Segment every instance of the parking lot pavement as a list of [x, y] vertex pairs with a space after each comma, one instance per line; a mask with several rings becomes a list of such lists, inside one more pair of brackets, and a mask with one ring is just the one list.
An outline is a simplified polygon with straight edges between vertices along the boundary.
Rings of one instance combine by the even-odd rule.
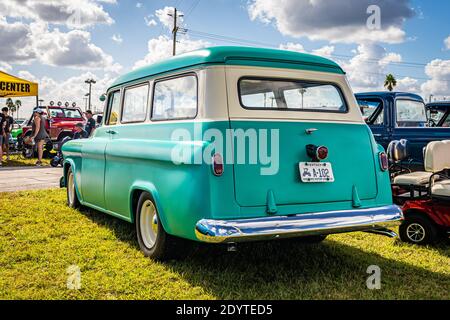
[[44, 167], [37, 168], [37, 167], [4, 167], [0, 169], [0, 192], [8, 192], [26, 190], [31, 190], [53, 188], [59, 187], [59, 181], [62, 174], [62, 168]]

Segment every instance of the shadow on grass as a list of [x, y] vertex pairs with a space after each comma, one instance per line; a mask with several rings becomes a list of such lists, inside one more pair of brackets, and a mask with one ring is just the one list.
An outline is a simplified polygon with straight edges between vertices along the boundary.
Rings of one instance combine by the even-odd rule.
[[[165, 266], [178, 274], [193, 286], [202, 288], [218, 299], [449, 299], [450, 279], [448, 275], [434, 272], [400, 261], [391, 259], [331, 240], [327, 240], [320, 244], [309, 245], [300, 243], [294, 240], [239, 244], [237, 252], [226, 252], [226, 246], [195, 244], [185, 260], [164, 262]], [[110, 228], [120, 240], [128, 243], [139, 250], [135, 236], [135, 226], [92, 210], [86, 210], [82, 212], [95, 223]], [[382, 290], [367, 290], [366, 282], [368, 275], [367, 268], [374, 264], [381, 268]], [[402, 246], [400, 242], [392, 241], [391, 246]], [[447, 255], [446, 250], [437, 248], [441, 254]]]

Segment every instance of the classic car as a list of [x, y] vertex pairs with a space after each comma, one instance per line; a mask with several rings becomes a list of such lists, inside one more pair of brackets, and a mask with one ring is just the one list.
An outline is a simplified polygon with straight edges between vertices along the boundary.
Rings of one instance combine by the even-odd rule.
[[[46, 121], [45, 125], [51, 139], [54, 144], [58, 146], [61, 141], [66, 137], [72, 137], [75, 126], [78, 123], [85, 123], [86, 121], [80, 108], [73, 106], [71, 107], [67, 106], [63, 106], [59, 103], [61, 105], [51, 105], [46, 107], [42, 107], [43, 110], [45, 110]], [[25, 137], [32, 134], [31, 130], [32, 116], [28, 121], [27, 125], [23, 127], [22, 137], [26, 138]]]
[[429, 121], [430, 127], [446, 128], [450, 128], [450, 101], [436, 101], [426, 105], [427, 114]]
[[409, 141], [410, 145], [413, 169], [423, 169], [424, 156], [424, 149], [430, 141], [438, 141], [450, 139], [450, 128], [446, 128], [430, 127], [427, 115], [424, 100], [419, 96], [411, 93], [391, 92], [371, 92], [355, 94], [364, 118], [371, 129], [377, 142], [386, 148], [391, 141], [405, 139]]
[[121, 76], [108, 89], [103, 124], [90, 138], [70, 141], [63, 145], [64, 168], [61, 186], [67, 186], [67, 200], [70, 207], [87, 206], [135, 224], [139, 246], [145, 255], [157, 259], [165, 259], [179, 252], [179, 245], [189, 240], [211, 243], [223, 243], [232, 246], [239, 242], [304, 237], [310, 241], [322, 241], [328, 234], [363, 231], [395, 236], [387, 227], [397, 224], [402, 218], [401, 210], [392, 201], [387, 156], [364, 122], [344, 72], [336, 63], [321, 57], [288, 51], [238, 47], [214, 47], [179, 55]]

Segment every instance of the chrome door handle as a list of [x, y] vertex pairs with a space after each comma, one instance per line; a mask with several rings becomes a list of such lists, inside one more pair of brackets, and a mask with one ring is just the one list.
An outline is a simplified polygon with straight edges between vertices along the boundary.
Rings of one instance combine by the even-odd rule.
[[310, 128], [305, 130], [306, 134], [310, 134], [309, 135], [319, 130], [315, 128]]

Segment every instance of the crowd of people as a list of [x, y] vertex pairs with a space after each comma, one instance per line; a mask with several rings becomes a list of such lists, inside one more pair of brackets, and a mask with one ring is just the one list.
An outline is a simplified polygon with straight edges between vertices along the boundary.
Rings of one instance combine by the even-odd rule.
[[[33, 145], [35, 149], [37, 157], [36, 166], [42, 166], [42, 162], [44, 151], [44, 146], [47, 141], [51, 140], [46, 128], [46, 118], [43, 110], [39, 108], [34, 108], [33, 113], [31, 135], [28, 139], [24, 140], [24, 143]], [[6, 157], [6, 162], [10, 160], [10, 153], [9, 144], [14, 124], [14, 119], [9, 113], [9, 108], [3, 107], [0, 116], [0, 167], [2, 167], [4, 162], [4, 154]], [[96, 123], [93, 117], [92, 111], [88, 110], [84, 113], [86, 120], [86, 124], [80, 123], [76, 124], [73, 134], [72, 139], [77, 139], [88, 138], [96, 128]]]

